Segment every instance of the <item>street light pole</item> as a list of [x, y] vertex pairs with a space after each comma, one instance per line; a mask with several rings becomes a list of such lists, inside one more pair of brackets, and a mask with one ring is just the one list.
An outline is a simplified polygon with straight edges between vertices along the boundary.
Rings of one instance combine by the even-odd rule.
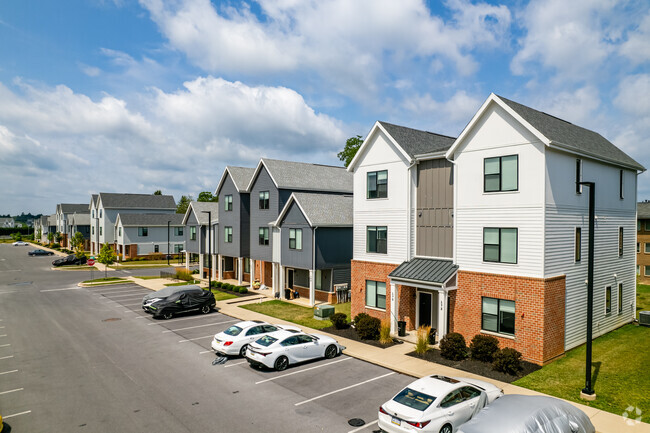
[[208, 270], [209, 268], [208, 277], [208, 289], [211, 290], [211, 277], [212, 251], [212, 247], [211, 224], [211, 211], [202, 211], [202, 213], [207, 213], [208, 215]]
[[593, 312], [593, 290], [594, 268], [595, 220], [595, 182], [579, 182], [579, 184], [589, 187], [589, 227], [588, 250], [588, 265], [587, 288], [587, 319], [586, 364], [586, 370], [585, 387], [581, 393], [581, 397], [587, 400], [594, 400], [596, 396], [593, 389], [591, 369], [592, 363], [592, 344]]
[[168, 240], [167, 245], [167, 264], [169, 267], [170, 263], [169, 261], [170, 259], [170, 221], [168, 221], [167, 226], [167, 236]]

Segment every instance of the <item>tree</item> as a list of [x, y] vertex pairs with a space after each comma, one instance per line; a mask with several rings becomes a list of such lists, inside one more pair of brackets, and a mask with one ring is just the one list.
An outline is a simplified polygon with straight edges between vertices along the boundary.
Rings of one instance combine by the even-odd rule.
[[199, 193], [197, 201], [200, 202], [218, 202], [218, 196], [214, 196], [211, 192], [205, 191], [200, 193]]
[[47, 236], [48, 242], [48, 243], [52, 243], [54, 239], [54, 232], [49, 232]]
[[83, 235], [81, 232], [77, 231], [74, 235], [71, 240], [71, 244], [72, 248], [76, 251], [76, 258], [80, 258], [84, 256], [84, 240], [85, 240]]
[[346, 142], [346, 144], [343, 150], [337, 154], [337, 157], [343, 162], [345, 167], [348, 167], [351, 162], [352, 161], [363, 142], [362, 137], [358, 135], [350, 138]]
[[102, 247], [98, 256], [97, 259], [98, 262], [104, 264], [105, 268], [105, 278], [107, 275], [107, 267], [115, 262], [116, 258], [116, 254], [115, 253], [109, 244], [105, 243]]
[[41, 242], [42, 233], [42, 229], [40, 227], [37, 232], [37, 234], [36, 238], [37, 242]]
[[162, 195], [162, 191], [161, 190], [157, 190], [152, 194], [155, 195]]
[[193, 199], [191, 195], [185, 196], [184, 194], [178, 201], [176, 213], [179, 213], [184, 214], [189, 206], [190, 203]]
[[60, 244], [63, 239], [63, 235], [60, 232], [56, 232], [55, 237], [56, 242]]

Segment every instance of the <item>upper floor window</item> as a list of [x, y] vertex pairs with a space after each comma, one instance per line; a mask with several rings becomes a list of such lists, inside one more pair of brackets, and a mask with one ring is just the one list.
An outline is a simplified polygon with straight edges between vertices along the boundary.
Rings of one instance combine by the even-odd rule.
[[233, 196], [231, 195], [225, 195], [224, 205], [225, 207], [225, 211], [232, 211], [233, 207]]
[[611, 312], [611, 302], [612, 290], [611, 286], [607, 286], [606, 288], [605, 299], [605, 314], [610, 314]]
[[581, 261], [581, 229], [580, 227], [576, 227], [575, 232], [575, 250], [574, 254], [575, 262], [577, 262]]
[[518, 229], [514, 228], [484, 228], [483, 251], [483, 260], [487, 262], [513, 263], [517, 264], [517, 247]]
[[636, 252], [639, 253], [640, 253], [641, 248], [640, 247], [641, 243], [640, 245], [640, 242], [637, 242], [636, 245]]
[[121, 236], [122, 234], [122, 227], [118, 227], [118, 236]]
[[619, 227], [618, 236], [618, 255], [621, 256], [623, 255], [623, 227]]
[[581, 195], [582, 191], [582, 185], [579, 183], [582, 182], [582, 160], [580, 159], [576, 159], [576, 193]]
[[93, 225], [91, 228], [91, 232], [94, 236], [95, 232], [95, 228]]
[[102, 209], [100, 209], [99, 212], [99, 217], [102, 218]]
[[618, 305], [618, 313], [621, 314], [623, 309], [623, 305], [622, 301], [623, 295], [623, 283], [619, 283], [618, 286], [618, 295], [617, 299]]
[[260, 227], [259, 230], [259, 245], [269, 245], [269, 228], [267, 227]]
[[624, 199], [624, 170], [620, 169], [622, 170], [619, 170], [619, 197], [620, 199]]
[[92, 213], [92, 218], [95, 218], [95, 212], [93, 209], [91, 213]]
[[138, 230], [138, 236], [140, 236], [144, 237], [148, 236], [148, 227], [139, 227]]
[[501, 157], [485, 158], [484, 163], [484, 192], [491, 192], [514, 191], [518, 191], [518, 155], [510, 155]]
[[101, 225], [99, 228], [99, 235], [103, 235], [103, 231]]
[[226, 226], [225, 228], [224, 226], [224, 241], [227, 243], [232, 243], [233, 231], [232, 227], [230, 227]]
[[301, 250], [302, 248], [302, 229], [289, 229], [289, 248], [292, 249]]
[[650, 231], [650, 220], [645, 220], [644, 227], [645, 231]]
[[264, 209], [269, 209], [269, 191], [261, 191], [259, 194], [259, 209], [266, 210]]
[[174, 235], [177, 236], [182, 236], [184, 232], [183, 227], [175, 227], [174, 230]]
[[382, 171], [368, 172], [367, 175], [367, 199], [383, 198], [387, 198], [387, 169]]
[[641, 231], [641, 221], [639, 220], [637, 220], [637, 231]]
[[367, 252], [380, 253], [387, 254], [387, 226], [367, 226]]
[[483, 297], [482, 300], [482, 324], [481, 329], [488, 331], [507, 334], [514, 335], [515, 331], [515, 301]]
[[190, 240], [196, 240], [196, 226], [190, 226]]
[[649, 254], [650, 254], [650, 243], [644, 243], [644, 253]]

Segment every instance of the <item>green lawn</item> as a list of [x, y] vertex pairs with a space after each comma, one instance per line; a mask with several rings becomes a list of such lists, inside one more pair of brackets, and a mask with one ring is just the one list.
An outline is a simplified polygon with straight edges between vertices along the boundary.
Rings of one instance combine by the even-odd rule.
[[222, 292], [217, 290], [212, 290], [212, 292], [214, 296], [216, 301], [222, 301], [236, 298], [239, 296], [234, 295], [234, 294]]
[[[318, 320], [313, 318], [313, 309], [309, 307], [305, 307], [279, 300], [273, 300], [257, 304], [252, 304], [240, 306], [243, 308], [258, 312], [266, 315], [288, 321], [315, 329], [320, 329], [331, 326], [330, 320]], [[335, 304], [335, 312], [341, 312], [347, 315], [349, 320], [351, 304], [347, 303], [344, 304]]]
[[[650, 395], [647, 391], [650, 387], [650, 375], [647, 370], [650, 363], [650, 328], [628, 324], [593, 341], [592, 366], [592, 383], [597, 396], [596, 401], [588, 402], [580, 399], [579, 394], [585, 383], [585, 359], [586, 345], [568, 351], [564, 357], [517, 381], [514, 384], [621, 415], [631, 406], [641, 408], [644, 422], [650, 422]], [[637, 310], [650, 310], [650, 286], [638, 285]]]
[[137, 270], [153, 268], [162, 268], [171, 269], [171, 266], [167, 267], [165, 262], [165, 265], [159, 264], [161, 265], [135, 265], [131, 266], [125, 265], [117, 266], [113, 265], [109, 266], [109, 268], [121, 270]]
[[[144, 260], [122, 261], [118, 263], [125, 265], [138, 265], [143, 264], [141, 265], [156, 264], [163, 264], [167, 265], [167, 259], [160, 260]], [[178, 263], [178, 260], [171, 259], [169, 262], [170, 266], [184, 267], [186, 263]]]

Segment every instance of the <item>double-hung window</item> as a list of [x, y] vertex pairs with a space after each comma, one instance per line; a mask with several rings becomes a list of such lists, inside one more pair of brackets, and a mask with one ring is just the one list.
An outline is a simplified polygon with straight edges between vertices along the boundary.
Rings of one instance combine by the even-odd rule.
[[196, 226], [190, 226], [190, 240], [196, 240]]
[[99, 235], [101, 236], [103, 235], [103, 231], [101, 225], [99, 228]]
[[159, 245], [154, 245], [154, 251], [155, 253], [159, 253]]
[[611, 312], [612, 302], [611, 296], [612, 298], [612, 289], [611, 285], [606, 287], [605, 300], [605, 314], [610, 314]]
[[121, 236], [122, 234], [122, 227], [118, 227], [118, 236]]
[[623, 238], [623, 227], [619, 227], [618, 236], [618, 257], [623, 256], [623, 243], [624, 245]]
[[174, 247], [174, 252], [176, 253], [180, 253], [183, 249], [183, 244], [175, 244]]
[[484, 160], [484, 192], [493, 192], [518, 191], [518, 155], [511, 155], [509, 156], [486, 158]]
[[617, 299], [618, 305], [618, 314], [621, 314], [623, 309], [623, 305], [622, 301], [623, 295], [623, 283], [619, 283], [618, 286], [618, 295]]
[[482, 300], [482, 329], [488, 331], [512, 335], [515, 333], [515, 301], [483, 297]]
[[260, 227], [259, 230], [259, 245], [269, 245], [269, 228], [267, 227]]
[[581, 229], [580, 227], [576, 227], [575, 232], [575, 241], [574, 254], [574, 258], [575, 262], [580, 262], [581, 260]]
[[367, 226], [367, 252], [376, 253], [380, 253], [387, 254], [387, 226]]
[[300, 250], [302, 249], [302, 229], [289, 229], [289, 249], [293, 249]]
[[483, 239], [483, 260], [486, 262], [510, 263], [517, 264], [517, 252], [518, 228], [484, 228]]
[[576, 193], [581, 195], [582, 191], [582, 185], [579, 183], [582, 182], [582, 160], [580, 159], [576, 159]]
[[233, 209], [233, 196], [231, 195], [225, 195], [224, 199], [224, 207], [225, 211], [232, 211]]
[[624, 199], [624, 170], [620, 169], [622, 170], [619, 170], [619, 197], [620, 199]]
[[233, 228], [228, 226], [224, 227], [224, 242], [228, 243], [232, 243], [233, 232]]
[[367, 199], [383, 198], [387, 198], [387, 169], [382, 171], [368, 172], [367, 175]]
[[138, 230], [138, 236], [144, 237], [148, 236], [148, 227], [139, 227]]
[[650, 231], [650, 220], [645, 220], [644, 225], [644, 230], [646, 231]]
[[377, 281], [367, 280], [366, 283], [366, 306], [374, 308], [385, 309], [386, 307], [386, 283]]
[[259, 194], [259, 209], [265, 210], [269, 209], [269, 191], [261, 191]]
[[174, 230], [174, 235], [177, 236], [182, 236], [183, 234], [183, 227], [175, 227]]

